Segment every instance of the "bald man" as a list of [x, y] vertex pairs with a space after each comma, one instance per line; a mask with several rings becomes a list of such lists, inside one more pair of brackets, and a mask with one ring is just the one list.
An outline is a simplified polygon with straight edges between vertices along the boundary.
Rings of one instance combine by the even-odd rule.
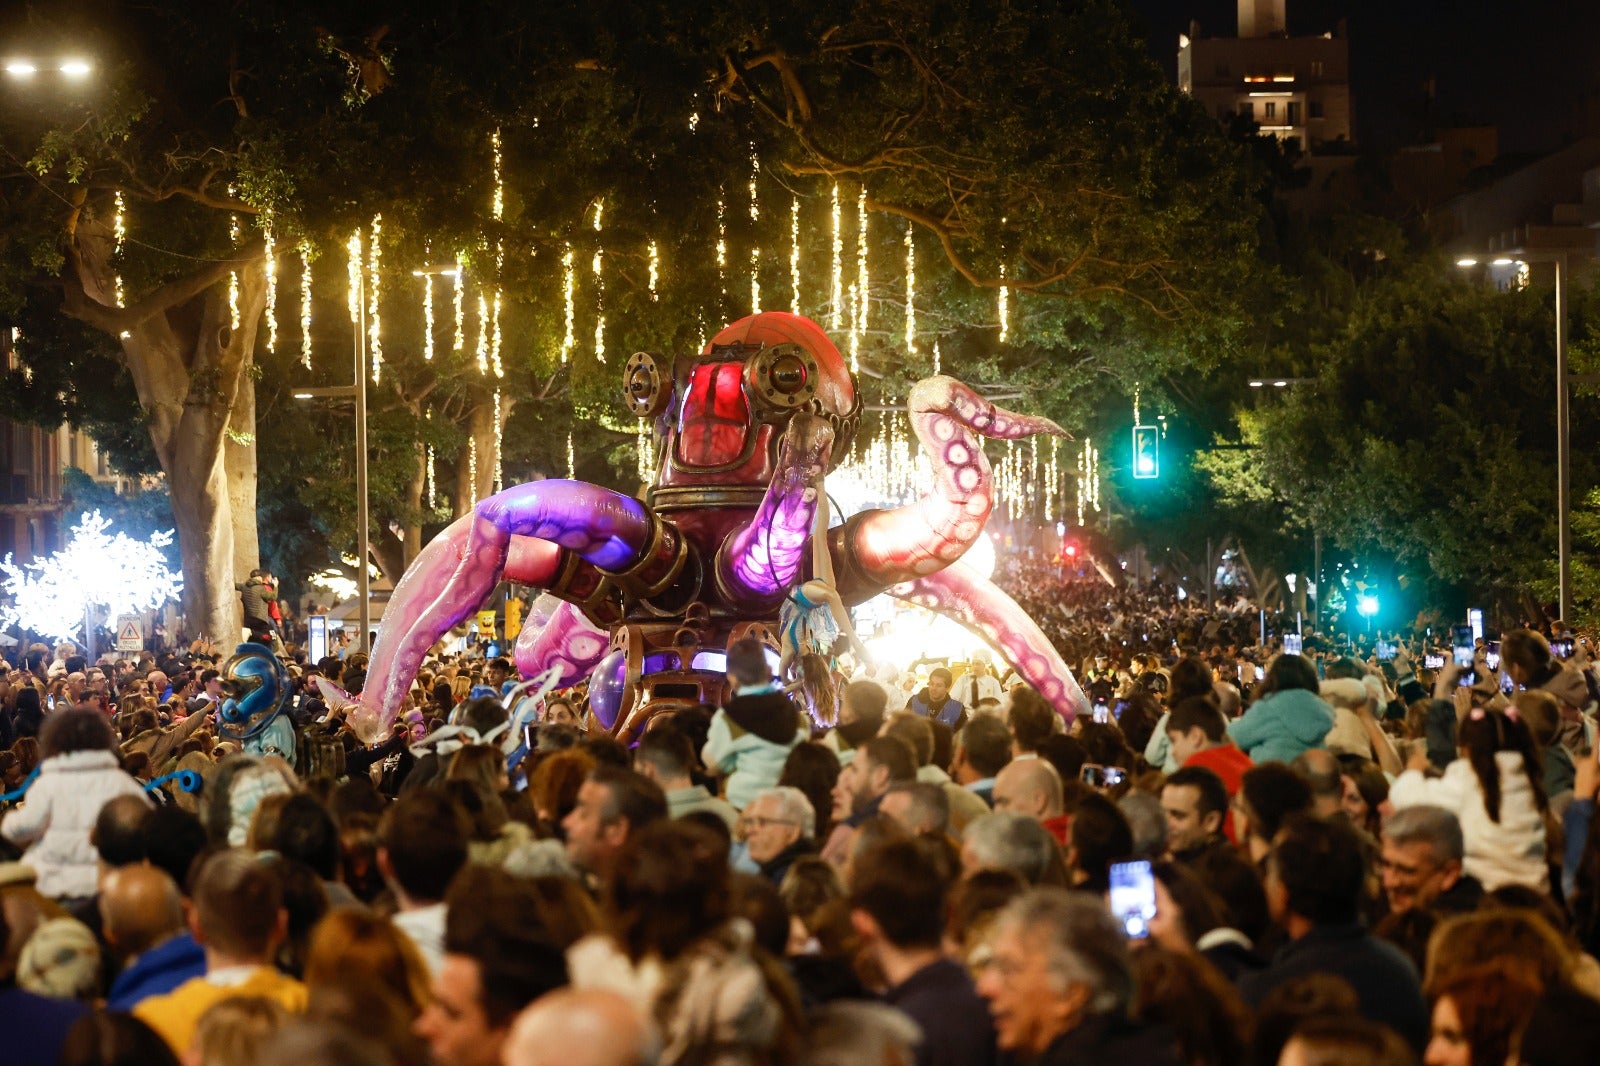
[[501, 1053], [503, 1066], [640, 1066], [655, 1061], [658, 1053], [655, 1037], [647, 1023], [628, 1000], [614, 991], [596, 988], [582, 989], [565, 988], [549, 993], [528, 1006], [517, 1019]]
[[110, 990], [107, 1005], [112, 1010], [127, 1011], [146, 998], [169, 992], [205, 971], [205, 954], [187, 930], [180, 892], [170, 876], [154, 866], [132, 865], [111, 870], [102, 877], [99, 905], [107, 945], [123, 959], [124, 966]]
[[1044, 759], [1019, 759], [1008, 763], [996, 776], [993, 794], [994, 810], [1023, 814], [1038, 820], [1064, 848], [1070, 821], [1064, 814], [1063, 784], [1054, 766]]

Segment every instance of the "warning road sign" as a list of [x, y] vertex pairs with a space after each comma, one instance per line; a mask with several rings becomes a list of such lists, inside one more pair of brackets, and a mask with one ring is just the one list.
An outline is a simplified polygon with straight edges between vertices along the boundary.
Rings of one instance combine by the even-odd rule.
[[120, 652], [135, 652], [143, 650], [144, 644], [139, 622], [135, 620], [124, 620], [119, 626], [116, 648]]

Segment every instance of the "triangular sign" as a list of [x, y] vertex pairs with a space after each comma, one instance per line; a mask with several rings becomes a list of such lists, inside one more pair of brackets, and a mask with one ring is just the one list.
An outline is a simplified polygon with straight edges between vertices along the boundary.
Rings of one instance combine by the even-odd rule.
[[142, 641], [142, 636], [138, 624], [132, 621], [127, 621], [122, 624], [119, 632], [118, 640], [127, 640]]

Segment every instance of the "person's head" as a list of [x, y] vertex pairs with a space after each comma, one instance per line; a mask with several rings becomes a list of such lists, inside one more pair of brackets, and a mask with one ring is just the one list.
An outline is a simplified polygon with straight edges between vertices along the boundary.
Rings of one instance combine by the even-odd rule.
[[201, 687], [203, 692], [213, 699], [220, 698], [222, 693], [222, 682], [220, 672], [214, 669], [209, 669], [202, 672], [201, 677]]
[[499, 747], [493, 744], [471, 744], [460, 748], [450, 757], [445, 776], [446, 781], [465, 780], [475, 782], [491, 793], [497, 793], [509, 787], [509, 778], [506, 768], [506, 757]]
[[1200, 766], [1182, 767], [1168, 777], [1161, 793], [1161, 804], [1166, 818], [1168, 846], [1176, 854], [1192, 853], [1220, 837], [1229, 804], [1225, 783], [1214, 771]]
[[581, 726], [581, 717], [571, 701], [565, 698], [558, 697], [550, 700], [546, 703], [541, 721], [546, 724], [556, 724], [577, 727]]
[[943, 836], [949, 831], [950, 815], [950, 800], [943, 787], [933, 782], [895, 782], [884, 795], [880, 808], [881, 813], [895, 820], [911, 835]]
[[670, 725], [650, 728], [639, 741], [634, 754], [634, 767], [637, 772], [655, 782], [665, 791], [689, 787], [691, 783], [690, 775], [695, 763], [693, 744], [687, 735]]
[[402, 901], [418, 905], [429, 904], [442, 900], [451, 881], [466, 863], [471, 827], [465, 812], [444, 794], [430, 789], [417, 789], [403, 794], [385, 813], [379, 824], [377, 859], [380, 871]]
[[303, 863], [309, 867], [324, 881], [333, 881], [339, 876], [340, 856], [340, 839], [338, 827], [325, 806], [309, 793], [298, 792], [290, 795], [278, 806], [274, 838], [265, 845], [289, 859]]
[[498, 657], [489, 661], [485, 673], [488, 683], [498, 689], [504, 682], [513, 676], [514, 670], [510, 661], [503, 657]]
[[1382, 883], [1392, 913], [1427, 907], [1459, 881], [1463, 873], [1464, 847], [1463, 831], [1456, 815], [1445, 808], [1422, 805], [1398, 810], [1384, 822], [1380, 866]]
[[885, 718], [887, 703], [887, 694], [882, 685], [870, 680], [860, 680], [849, 683], [842, 691], [838, 728], [853, 745], [871, 736], [876, 735], [882, 728]]
[[967, 877], [984, 870], [1001, 870], [1015, 872], [1031, 885], [1040, 884], [1060, 861], [1059, 850], [1055, 841], [1036, 819], [1019, 813], [992, 812], [970, 821], [963, 834], [961, 855], [963, 871]]
[[142, 850], [149, 865], [168, 873], [181, 892], [187, 893], [191, 872], [197, 859], [207, 848], [207, 833], [197, 816], [176, 806], [154, 807], [141, 822]]
[[290, 1014], [278, 1001], [262, 996], [233, 997], [216, 1002], [201, 1015], [197, 1022], [187, 1061], [199, 1062], [209, 1066], [253, 1066], [258, 1060], [258, 1048], [289, 1020]]
[[1208, 961], [1188, 946], [1176, 950], [1159, 944], [1149, 944], [1131, 954], [1137, 986], [1138, 1013], [1141, 1021], [1148, 1025], [1164, 1025], [1176, 1039], [1183, 1061], [1198, 1066], [1220, 1066], [1245, 1062], [1251, 1016], [1233, 985]]
[[1252, 768], [1243, 775], [1240, 788], [1234, 802], [1236, 832], [1242, 844], [1247, 844], [1252, 859], [1258, 861], [1265, 856], [1285, 819], [1292, 814], [1309, 811], [1312, 805], [1310, 789], [1304, 779], [1283, 763], [1269, 762]]
[[1525, 965], [1546, 990], [1570, 986], [1577, 958], [1563, 937], [1541, 914], [1530, 910], [1489, 908], [1450, 917], [1438, 925], [1430, 938], [1423, 984], [1425, 992], [1441, 987], [1462, 972], [1481, 965], [1502, 965], [1511, 959]]
[[1499, 753], [1510, 752], [1521, 756], [1521, 768], [1510, 772], [1519, 773], [1525, 778], [1541, 811], [1547, 807], [1547, 798], [1544, 790], [1541, 758], [1529, 728], [1514, 706], [1506, 713], [1474, 707], [1458, 724], [1458, 746], [1471, 765], [1482, 789], [1484, 806], [1493, 821], [1500, 822], [1500, 802], [1503, 791]]
[[860, 856], [854, 864], [849, 896], [853, 924], [859, 936], [868, 945], [886, 944], [898, 949], [938, 948], [943, 933], [948, 871], [929, 841], [890, 841]]
[[564, 952], [551, 939], [541, 918], [534, 886], [498, 868], [471, 865], [452, 886], [447, 902], [444, 961], [433, 979], [432, 998], [415, 1023], [415, 1032], [427, 1043], [434, 1061], [459, 1066], [500, 1066], [502, 1046], [518, 1013], [536, 999], [567, 984], [568, 976]]
[[930, 671], [927, 686], [928, 698], [931, 706], [938, 708], [948, 699], [952, 682], [952, 673], [947, 669], [940, 666]]
[[1134, 994], [1134, 982], [1124, 936], [1102, 902], [1088, 895], [1052, 888], [1037, 888], [1026, 893], [1001, 910], [991, 934], [991, 961], [978, 978], [977, 990], [990, 1004], [999, 1046], [1023, 1059], [1040, 1055], [1055, 1039], [1094, 1017], [1125, 1015]]
[[94, 710], [74, 708], [56, 711], [46, 718], [40, 732], [39, 739], [41, 757], [47, 759], [77, 752], [96, 751], [113, 752], [116, 747], [116, 736], [105, 716]]
[[207, 950], [208, 968], [217, 964], [271, 964], [277, 948], [289, 932], [283, 882], [277, 869], [259, 861], [255, 853], [232, 848], [218, 851], [205, 860], [195, 876], [191, 929], [197, 942]]
[[917, 766], [912, 751], [904, 742], [893, 737], [879, 736], [869, 740], [859, 747], [856, 757], [841, 772], [834, 790], [834, 812], [837, 819], [868, 811], [895, 781], [915, 781]]
[[96, 1010], [82, 1016], [68, 1029], [56, 1060], [57, 1066], [178, 1066], [178, 1060], [165, 1040], [146, 1023], [130, 1014], [105, 1010]]
[[151, 809], [149, 802], [142, 795], [119, 795], [108, 801], [101, 807], [91, 831], [90, 842], [95, 847], [102, 869], [115, 868], [141, 862], [146, 858], [142, 826]]
[[1311, 661], [1300, 655], [1284, 653], [1279, 655], [1267, 666], [1259, 693], [1262, 695], [1291, 690], [1302, 690], [1315, 694], [1319, 692], [1321, 681]]
[[497, 696], [480, 696], [468, 700], [455, 709], [451, 719], [475, 731], [479, 737], [486, 737], [496, 729], [506, 723], [509, 714]]
[[429, 977], [426, 965], [412, 941], [393, 924], [363, 909], [347, 908], [331, 910], [316, 925], [311, 935], [303, 980], [315, 997], [318, 987], [347, 981], [377, 985], [406, 1004], [412, 1014], [419, 1013], [429, 997]]
[[1523, 1061], [1520, 1052], [1521, 1039], [1545, 990], [1531, 969], [1511, 959], [1498, 964], [1468, 967], [1430, 990], [1433, 1001], [1431, 1036], [1425, 1059], [1429, 1066], [1502, 1066]]
[[1290, 767], [1305, 780], [1311, 792], [1313, 813], [1320, 817], [1331, 817], [1343, 809], [1343, 790], [1342, 765], [1332, 752], [1324, 748], [1316, 748], [1303, 751], [1291, 761]]
[[996, 777], [1002, 768], [1011, 761], [1013, 740], [1010, 732], [1005, 723], [995, 716], [984, 714], [971, 716], [958, 735], [955, 763], [958, 777], [965, 783]]
[[104, 938], [119, 956], [127, 958], [144, 953], [183, 931], [185, 918], [180, 890], [169, 875], [154, 866], [137, 863], [112, 869], [101, 879], [98, 904]]
[[767, 656], [766, 648], [759, 640], [747, 637], [736, 642], [728, 648], [726, 669], [731, 682], [738, 687], [743, 687], [769, 684], [772, 680], [772, 668]]
[[1063, 786], [1061, 778], [1051, 763], [1042, 758], [1015, 760], [1005, 766], [996, 777], [993, 793], [993, 808], [997, 811], [1015, 811], [1043, 821], [1058, 817], [1063, 813]]
[[1517, 685], [1527, 687], [1541, 683], [1561, 668], [1543, 634], [1525, 629], [1503, 634], [1500, 651], [1502, 667]]
[[901, 740], [912, 751], [918, 767], [930, 765], [933, 759], [934, 733], [930, 720], [909, 712], [901, 712], [890, 717], [882, 731], [883, 735]]
[[1173, 707], [1187, 699], [1195, 698], [1210, 700], [1214, 683], [1213, 671], [1205, 662], [1196, 656], [1186, 655], [1171, 668], [1169, 686], [1165, 700], [1168, 706]]
[[770, 861], [800, 841], [814, 839], [816, 831], [815, 811], [806, 795], [798, 789], [786, 785], [759, 791], [740, 816], [751, 858], [760, 864]]
[[1110, 863], [1129, 857], [1134, 851], [1133, 835], [1127, 819], [1110, 799], [1096, 792], [1083, 795], [1073, 812], [1066, 851], [1066, 861], [1077, 883], [1102, 891], [1108, 887]]
[[1416, 1061], [1413, 1052], [1393, 1029], [1358, 1016], [1338, 1014], [1312, 1017], [1297, 1026], [1285, 1044], [1278, 1062], [1280, 1066], [1410, 1066]]
[[1226, 925], [1225, 906], [1215, 893], [1194, 873], [1181, 863], [1158, 859], [1151, 864], [1155, 883], [1156, 914], [1152, 917], [1149, 927], [1151, 940], [1173, 951], [1189, 951], [1201, 936], [1212, 930]]
[[729, 868], [718, 841], [704, 829], [680, 821], [661, 819], [641, 827], [625, 844], [611, 880], [606, 903], [616, 935], [632, 960], [654, 956], [669, 964], [729, 917]]
[[504, 1066], [645, 1066], [656, 1061], [659, 1054], [657, 1041], [648, 1022], [630, 1000], [615, 991], [602, 988], [567, 988], [554, 991], [533, 1003], [519, 1015], [504, 1046]]
[[1294, 918], [1316, 927], [1343, 925], [1358, 920], [1365, 870], [1361, 840], [1355, 830], [1341, 820], [1320, 820], [1302, 814], [1289, 817], [1277, 834], [1269, 856], [1266, 889], [1273, 917], [1288, 928]]
[[1181, 768], [1195, 753], [1222, 743], [1225, 738], [1226, 723], [1221, 713], [1210, 700], [1200, 697], [1190, 697], [1176, 703], [1171, 710], [1166, 727], [1173, 759]]
[[1030, 686], [1012, 691], [1010, 695], [1010, 707], [1007, 720], [1012, 736], [1015, 753], [1035, 753], [1044, 739], [1055, 731], [1059, 716], [1044, 698]]
[[636, 773], [609, 765], [598, 765], [590, 773], [578, 791], [576, 805], [563, 821], [568, 859], [579, 869], [602, 877], [610, 871], [616, 856], [630, 835], [654, 821], [666, 818], [668, 811], [665, 795], [659, 785]]

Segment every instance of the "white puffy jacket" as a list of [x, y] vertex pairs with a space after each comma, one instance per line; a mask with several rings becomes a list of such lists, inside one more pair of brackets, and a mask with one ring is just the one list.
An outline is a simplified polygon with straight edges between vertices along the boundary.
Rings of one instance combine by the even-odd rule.
[[97, 891], [97, 854], [89, 838], [101, 808], [112, 798], [126, 794], [148, 798], [139, 782], [121, 769], [113, 752], [101, 750], [73, 752], [47, 758], [40, 765], [40, 774], [27, 792], [22, 806], [6, 814], [0, 825], [0, 835], [16, 843], [29, 845], [22, 861], [37, 871], [37, 891], [51, 898], [90, 897]]
[[1439, 806], [1455, 813], [1461, 824], [1465, 847], [1464, 872], [1478, 879], [1488, 891], [1511, 883], [1549, 890], [1544, 821], [1523, 766], [1523, 757], [1517, 752], [1500, 751], [1495, 757], [1500, 779], [1500, 817], [1497, 823], [1489, 817], [1479, 779], [1469, 761], [1460, 757], [1449, 764], [1441, 778], [1428, 779], [1421, 771], [1407, 770], [1396, 779], [1388, 797], [1395, 809], [1423, 805]]

